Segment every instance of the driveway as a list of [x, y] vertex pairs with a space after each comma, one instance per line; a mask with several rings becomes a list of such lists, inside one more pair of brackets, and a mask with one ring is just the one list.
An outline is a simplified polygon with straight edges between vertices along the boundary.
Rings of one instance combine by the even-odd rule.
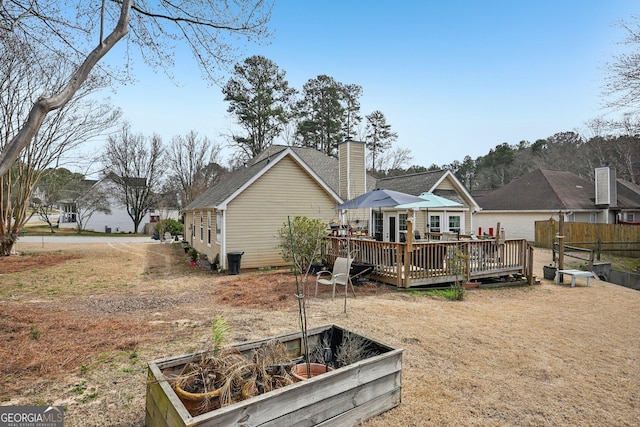
[[35, 236], [24, 235], [19, 238], [17, 242], [30, 243], [109, 243], [159, 243], [159, 240], [154, 240], [149, 236], [120, 235], [118, 236], [92, 236], [72, 235], [56, 236], [58, 235]]

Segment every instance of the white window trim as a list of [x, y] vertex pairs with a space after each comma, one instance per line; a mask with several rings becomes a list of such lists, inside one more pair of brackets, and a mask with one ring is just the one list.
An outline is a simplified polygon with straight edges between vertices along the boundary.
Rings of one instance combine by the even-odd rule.
[[221, 245], [222, 241], [222, 213], [217, 211], [216, 216], [216, 243]]
[[209, 210], [207, 213], [207, 246], [211, 248], [211, 213]]
[[203, 214], [204, 213], [200, 212], [200, 242], [203, 243], [204, 239], [204, 229], [203, 218]]

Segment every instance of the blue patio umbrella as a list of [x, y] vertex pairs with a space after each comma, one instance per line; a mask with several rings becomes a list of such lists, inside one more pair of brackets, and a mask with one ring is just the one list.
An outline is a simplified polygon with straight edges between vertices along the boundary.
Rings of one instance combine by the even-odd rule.
[[424, 201], [422, 198], [408, 194], [391, 190], [379, 189], [375, 189], [336, 206], [336, 209], [346, 210], [351, 209], [390, 207], [394, 207], [401, 204], [413, 203], [417, 202]]

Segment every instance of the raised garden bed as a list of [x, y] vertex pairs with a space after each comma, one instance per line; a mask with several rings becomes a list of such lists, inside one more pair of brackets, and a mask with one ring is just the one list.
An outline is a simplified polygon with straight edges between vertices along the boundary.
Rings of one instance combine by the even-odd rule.
[[[191, 416], [173, 389], [168, 378], [178, 373], [187, 362], [193, 359], [194, 354], [160, 359], [149, 363], [146, 399], [146, 423], [147, 427], [160, 426], [209, 426], [232, 425], [254, 426], [315, 425], [323, 423], [327, 425], [355, 425], [397, 406], [401, 400], [401, 387], [402, 351], [346, 330], [333, 324], [309, 330], [308, 335], [309, 348], [312, 348], [324, 339], [329, 336], [334, 356], [345, 332], [365, 339], [369, 350], [377, 355], [291, 385], [196, 416]], [[293, 359], [301, 354], [302, 342], [301, 332], [284, 335], [233, 346], [245, 355], [274, 339], [283, 343]]]

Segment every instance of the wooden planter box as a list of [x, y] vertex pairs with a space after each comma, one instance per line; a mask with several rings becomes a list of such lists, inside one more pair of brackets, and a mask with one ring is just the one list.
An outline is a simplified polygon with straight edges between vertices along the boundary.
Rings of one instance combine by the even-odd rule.
[[[225, 426], [229, 425], [258, 426], [315, 425], [323, 423], [333, 426], [353, 426], [399, 405], [401, 398], [401, 387], [402, 351], [367, 338], [369, 346], [380, 354], [318, 376], [194, 417], [190, 415], [168, 382], [166, 376], [177, 372], [192, 358], [193, 354], [161, 359], [149, 363], [146, 399], [146, 426]], [[292, 358], [301, 354], [301, 332], [235, 345], [240, 352], [247, 353], [275, 338], [283, 342]], [[308, 331], [309, 348], [313, 348], [327, 334], [331, 335], [334, 355], [345, 330], [333, 324]]]

